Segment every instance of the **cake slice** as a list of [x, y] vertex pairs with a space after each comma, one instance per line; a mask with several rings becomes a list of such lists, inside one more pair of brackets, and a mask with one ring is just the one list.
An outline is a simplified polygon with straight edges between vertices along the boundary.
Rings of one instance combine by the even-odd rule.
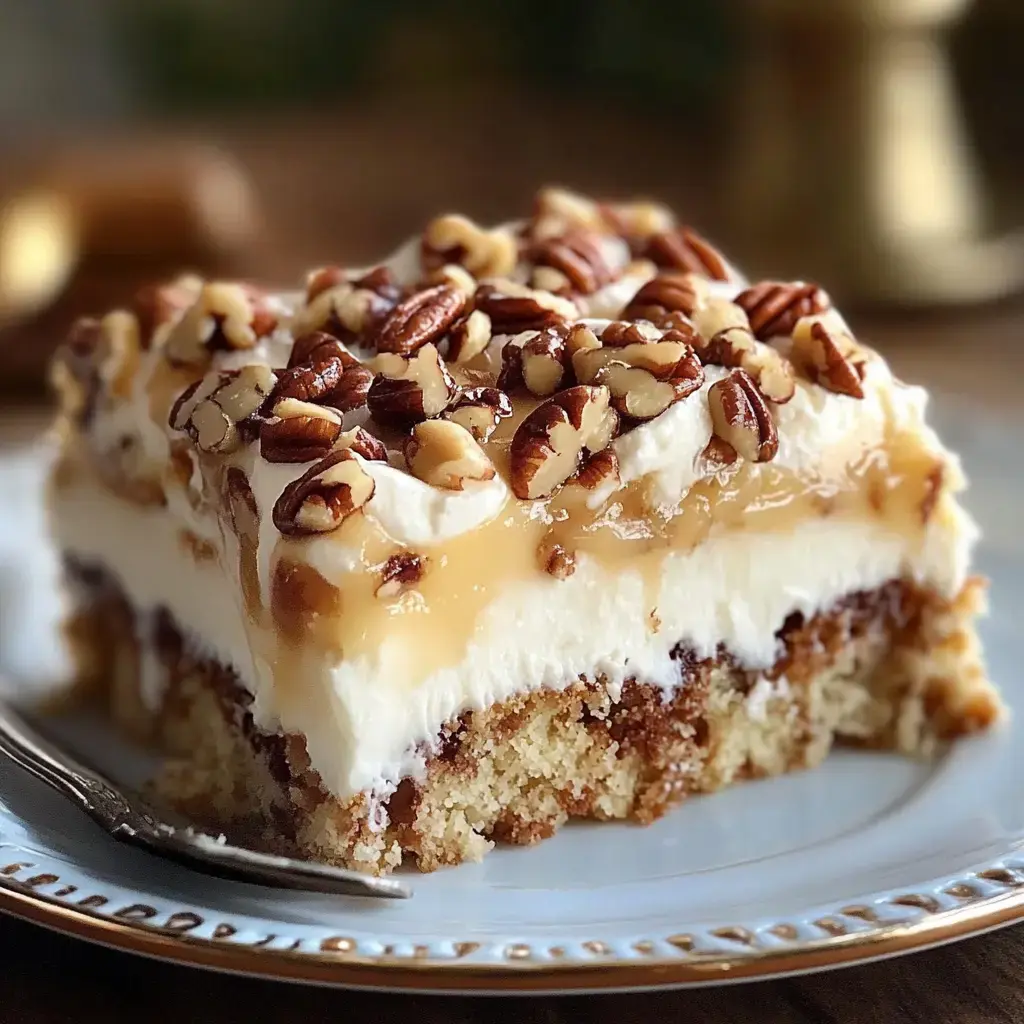
[[958, 463], [924, 422], [926, 392], [895, 379], [883, 359], [856, 339], [821, 287], [802, 282], [749, 282], [710, 244], [654, 203], [609, 204], [545, 189], [527, 220], [488, 230], [461, 216], [441, 216], [387, 261], [369, 268], [316, 270], [301, 293], [270, 294], [251, 285], [183, 278], [139, 295], [130, 309], [76, 324], [56, 363], [62, 451], [52, 482], [52, 521], [77, 609], [67, 628], [84, 686], [105, 693], [114, 719], [168, 754], [156, 787], [183, 810], [268, 847], [378, 873], [411, 861], [424, 871], [482, 856], [496, 841], [535, 843], [573, 817], [652, 821], [688, 796], [817, 764], [837, 742], [927, 756], [1000, 718], [1002, 707], [984, 669], [973, 622], [984, 606], [984, 583], [967, 573], [975, 528], [955, 498], [965, 483]]

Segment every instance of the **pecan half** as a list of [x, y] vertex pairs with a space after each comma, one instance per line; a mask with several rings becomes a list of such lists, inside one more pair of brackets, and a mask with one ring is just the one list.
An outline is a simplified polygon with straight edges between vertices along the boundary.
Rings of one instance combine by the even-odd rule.
[[237, 370], [210, 373], [186, 389], [172, 406], [168, 422], [173, 430], [185, 432], [201, 451], [222, 454], [233, 452], [254, 438], [263, 419], [261, 412], [274, 386], [276, 374], [265, 364], [252, 364]]
[[466, 307], [467, 297], [461, 292], [446, 285], [439, 285], [416, 293], [397, 305], [388, 315], [383, 318], [372, 333], [369, 340], [378, 352], [410, 355], [426, 344], [438, 342], [459, 318]]
[[669, 231], [657, 232], [649, 236], [643, 255], [657, 265], [696, 274], [715, 280], [728, 281], [730, 277], [727, 262], [715, 247], [691, 228], [682, 226]]
[[454, 364], [467, 363], [484, 352], [491, 340], [492, 328], [490, 317], [483, 310], [475, 309], [468, 316], [456, 323], [449, 334], [446, 360]]
[[220, 350], [241, 350], [253, 348], [261, 338], [271, 334], [278, 324], [278, 316], [271, 308], [265, 295], [252, 285], [227, 282], [212, 282], [203, 285], [196, 299], [168, 334], [164, 351], [168, 361], [175, 365], [204, 366], [210, 362], [213, 352]]
[[486, 229], [462, 215], [444, 215], [430, 222], [424, 232], [421, 244], [421, 260], [425, 269], [432, 270], [446, 264], [460, 264], [476, 277], [505, 276], [512, 273], [518, 260], [518, 244], [512, 232], [504, 228]]
[[538, 267], [554, 268], [563, 276], [574, 291], [583, 294], [591, 294], [610, 282], [614, 277], [604, 257], [597, 235], [593, 232], [576, 230], [557, 237], [545, 239], [534, 244], [528, 252], [528, 258]]
[[512, 405], [506, 393], [499, 389], [488, 387], [479, 387], [462, 391], [452, 406], [443, 413], [443, 417], [460, 425], [470, 432], [476, 441], [482, 443], [488, 440], [502, 419], [512, 415]]
[[703, 291], [699, 278], [690, 273], [662, 272], [641, 286], [622, 311], [622, 316], [627, 320], [647, 320], [658, 326], [677, 326], [679, 320], [691, 317], [703, 297]]
[[571, 369], [566, 341], [568, 327], [564, 323], [543, 329], [521, 344], [521, 363], [523, 383], [532, 394], [539, 397], [550, 396], [564, 386], [567, 374]]
[[287, 486], [275, 503], [272, 514], [274, 524], [283, 535], [298, 536], [329, 532], [339, 527], [345, 519], [366, 504], [374, 494], [374, 480], [362, 466], [356, 456], [346, 449], [328, 455]]
[[852, 340], [831, 332], [820, 322], [815, 320], [800, 320], [793, 333], [792, 356], [802, 371], [814, 382], [832, 392], [857, 399], [865, 398], [862, 383], [864, 370], [863, 363], [855, 363], [848, 357], [854, 346]]
[[299, 366], [312, 366], [335, 359], [341, 362], [343, 369], [361, 365], [357, 359], [347, 349], [340, 339], [333, 335], [323, 331], [310, 331], [295, 338], [289, 358], [288, 365], [289, 369]]
[[825, 311], [831, 306], [828, 296], [818, 285], [811, 283], [803, 284], [769, 281], [765, 281], [754, 285], [740, 293], [734, 300], [748, 315], [750, 328], [757, 338], [764, 341], [774, 337], [787, 337], [791, 335], [798, 320], [802, 317]]
[[273, 417], [265, 422], [260, 429], [260, 450], [263, 458], [270, 463], [299, 463], [312, 461], [322, 458], [329, 453], [341, 433], [342, 425], [341, 414], [332, 409], [294, 398], [283, 398], [272, 406]]
[[756, 339], [749, 326], [746, 314], [738, 305], [722, 299], [711, 299], [694, 315], [700, 336], [693, 343], [703, 363], [743, 369], [751, 376], [764, 396], [777, 404], [788, 402], [795, 394], [795, 383], [790, 362], [780, 353], [769, 345]]
[[361, 408], [366, 404], [367, 394], [373, 378], [373, 372], [345, 351], [342, 355], [334, 348], [341, 343], [327, 335], [318, 332], [305, 338], [330, 340], [314, 345], [304, 343], [305, 361], [280, 371], [273, 397], [275, 401], [285, 398], [292, 398], [307, 402], [313, 402], [345, 412]]
[[520, 499], [537, 499], [547, 497], [578, 471], [586, 454], [602, 450], [611, 442], [618, 425], [618, 417], [610, 404], [611, 396], [607, 387], [579, 385], [566, 389], [544, 402], [525, 418], [516, 431], [510, 447], [510, 473], [512, 490]]
[[457, 423], [447, 420], [428, 420], [414, 425], [406, 442], [404, 452], [408, 466], [413, 475], [424, 482], [443, 489], [461, 491], [469, 481], [485, 481], [495, 478], [495, 468], [468, 430]]
[[750, 462], [764, 462], [773, 459], [778, 450], [778, 435], [770, 411], [750, 376], [744, 370], [738, 369], [711, 386], [708, 392], [708, 401], [714, 434], [733, 448], [740, 457]]
[[458, 393], [458, 388], [448, 372], [435, 346], [427, 342], [411, 356], [387, 354], [378, 357], [377, 364], [380, 371], [370, 386], [367, 395], [367, 404], [371, 414], [378, 423], [403, 429], [422, 421], [439, 415], [446, 410]]
[[569, 300], [549, 292], [533, 289], [507, 280], [496, 284], [485, 283], [478, 288], [474, 297], [474, 307], [490, 316], [493, 334], [515, 334], [532, 329], [541, 329], [559, 322], [578, 318], [579, 311], [575, 304]]
[[426, 557], [410, 551], [404, 550], [390, 556], [380, 568], [380, 582], [375, 591], [375, 596], [382, 599], [389, 599], [399, 595], [420, 581], [425, 573]]

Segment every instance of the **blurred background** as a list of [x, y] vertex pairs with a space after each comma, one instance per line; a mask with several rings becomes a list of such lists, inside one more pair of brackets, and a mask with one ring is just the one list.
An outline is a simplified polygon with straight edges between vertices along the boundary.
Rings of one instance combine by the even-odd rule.
[[714, 237], [750, 274], [818, 278], [845, 304], [863, 309], [874, 341], [939, 346], [961, 332], [963, 318], [1003, 336], [1024, 326], [1018, 295], [1024, 282], [1024, 60], [1024, 5], [1017, 0], [516, 0], [490, 4], [452, 0], [0, 0], [0, 383], [6, 402], [39, 396], [46, 357], [75, 314], [102, 310], [125, 299], [141, 281], [187, 269], [292, 285], [314, 264], [367, 261], [382, 255], [435, 213], [455, 207], [485, 221], [521, 212], [538, 184], [552, 182], [608, 196], [657, 195]]

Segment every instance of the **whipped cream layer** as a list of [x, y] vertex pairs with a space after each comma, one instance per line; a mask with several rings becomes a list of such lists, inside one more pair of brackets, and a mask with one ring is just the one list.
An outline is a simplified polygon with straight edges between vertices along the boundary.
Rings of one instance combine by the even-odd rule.
[[[926, 393], [895, 380], [882, 358], [861, 348], [863, 398], [854, 399], [799, 378], [792, 399], [771, 409], [779, 450], [770, 462], [730, 467], [708, 455], [714, 431], [708, 392], [732, 371], [709, 363], [700, 389], [612, 440], [618, 477], [587, 496], [588, 516], [571, 576], [557, 579], [537, 567], [534, 546], [516, 539], [559, 524], [564, 511], [544, 501], [516, 500], [502, 472], [452, 491], [415, 478], [392, 453], [387, 462], [356, 458], [374, 482], [372, 496], [341, 530], [296, 539], [282, 536], [272, 517], [276, 501], [312, 464], [268, 463], [253, 443], [221, 458], [217, 470], [167, 425], [168, 410], [189, 381], [169, 373], [161, 349], [170, 321], [143, 352], [122, 400], [98, 410], [87, 437], [73, 436], [55, 484], [53, 530], [64, 551], [115, 576], [145, 623], [149, 614], [166, 608], [198, 649], [231, 666], [254, 697], [252, 712], [259, 728], [304, 735], [311, 763], [329, 791], [343, 798], [369, 790], [384, 798], [403, 777], [420, 773], [445, 721], [533, 688], [570, 686], [582, 677], [605, 680], [613, 695], [631, 678], [670, 690], [680, 684], [679, 647], [710, 657], [722, 646], [751, 670], [771, 667], [779, 654], [776, 633], [789, 614], [825, 611], [845, 596], [901, 577], [951, 597], [963, 586], [976, 529], [954, 499], [965, 483], [956, 458], [944, 448], [925, 422]], [[599, 327], [615, 316], [655, 271], [628, 263], [629, 250], [610, 238], [603, 253], [618, 279], [579, 300], [585, 322]], [[278, 370], [289, 362], [302, 295], [269, 297], [280, 324], [250, 349], [216, 354], [214, 368], [227, 371], [258, 362]], [[370, 574], [377, 551], [411, 550], [428, 562], [425, 584], [384, 602], [358, 580]], [[244, 473], [255, 505], [256, 536], [247, 542], [233, 525], [220, 488], [209, 480], [226, 466]], [[899, 514], [878, 511], [905, 480], [934, 482], [927, 515], [900, 506]], [[96, 470], [106, 462], [130, 480], [159, 484], [162, 502], [131, 501]], [[419, 242], [414, 240], [385, 263], [401, 285], [421, 277]], [[708, 284], [711, 295], [731, 300], [745, 285], [731, 266], [728, 280]], [[283, 635], [282, 615], [291, 609], [310, 642]], [[512, 337], [499, 334], [484, 355], [494, 368]], [[828, 330], [847, 331], [837, 312], [814, 314]], [[650, 523], [623, 510], [642, 492]], [[345, 429], [367, 423], [366, 408], [345, 414]], [[645, 536], [646, 524], [674, 523], [671, 534]], [[146, 698], [159, 707], [159, 687], [147, 687]], [[732, 503], [729, 516], [718, 519], [715, 508]]]

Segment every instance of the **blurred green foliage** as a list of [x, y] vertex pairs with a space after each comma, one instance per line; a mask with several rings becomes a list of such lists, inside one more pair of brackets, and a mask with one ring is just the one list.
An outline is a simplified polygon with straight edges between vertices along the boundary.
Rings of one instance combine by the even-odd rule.
[[150, 105], [166, 110], [302, 102], [388, 83], [419, 86], [512, 77], [547, 88], [658, 97], [659, 101], [690, 100], [712, 93], [725, 72], [733, 49], [724, 5], [714, 0], [494, 0], [490, 3], [467, 0], [261, 0], [116, 0], [115, 28], [124, 60], [137, 89]]

